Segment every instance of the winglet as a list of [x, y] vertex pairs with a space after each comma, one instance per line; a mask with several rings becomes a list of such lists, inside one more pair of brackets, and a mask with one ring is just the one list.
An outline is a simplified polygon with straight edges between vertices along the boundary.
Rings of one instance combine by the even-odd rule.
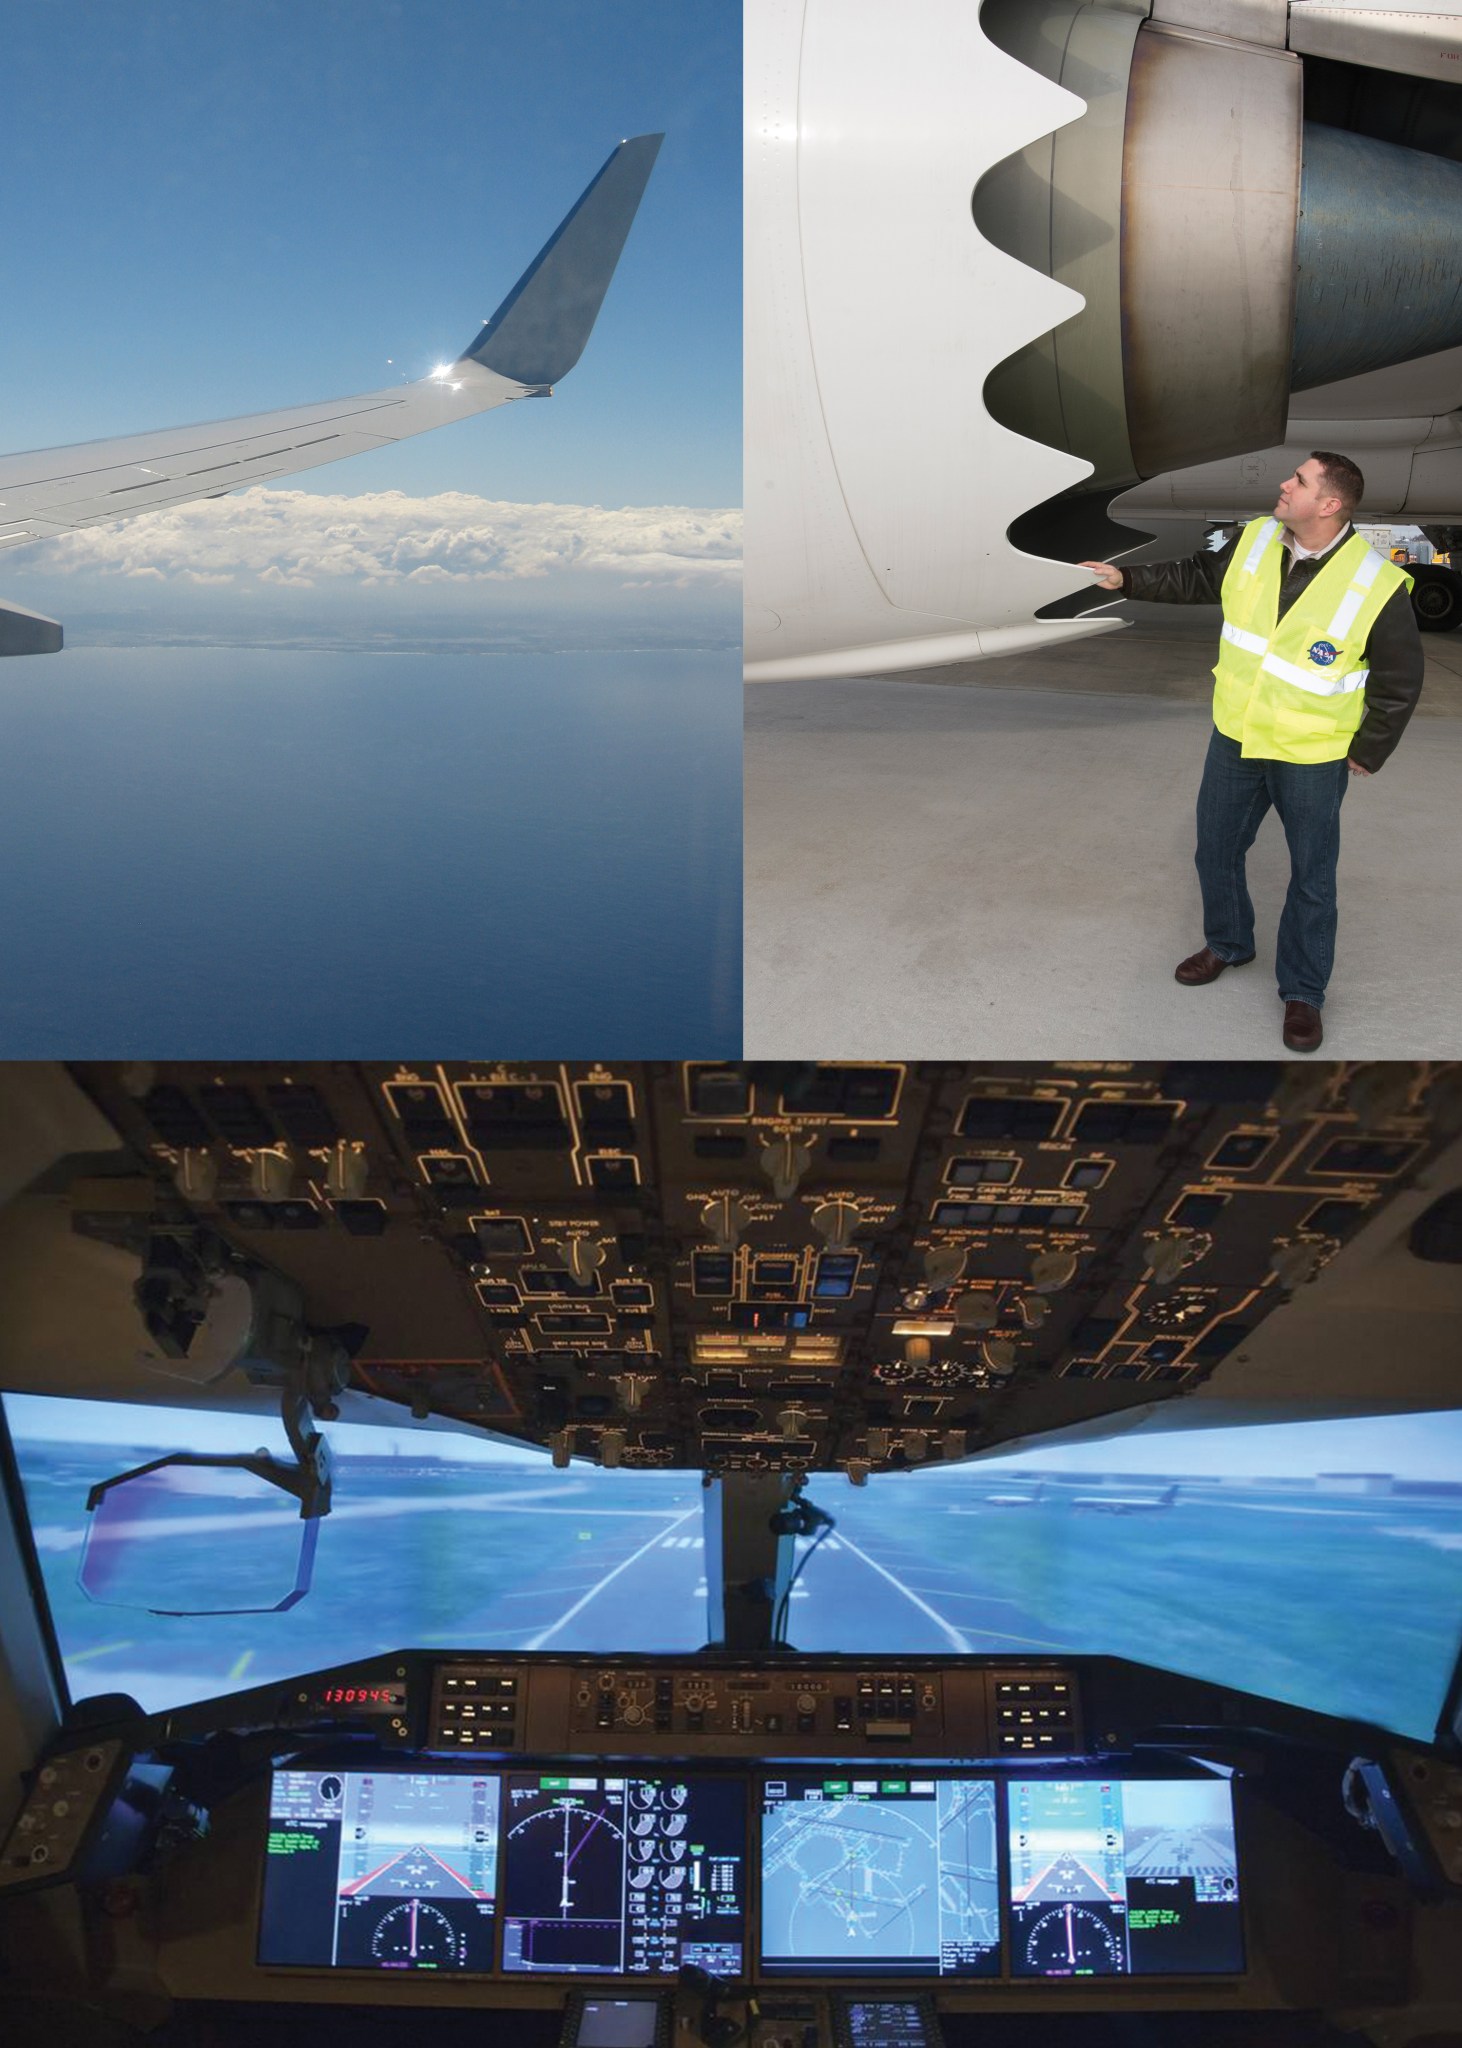
[[576, 364], [588, 340], [664, 137], [656, 133], [623, 141], [463, 355], [504, 377], [528, 386], [553, 386]]

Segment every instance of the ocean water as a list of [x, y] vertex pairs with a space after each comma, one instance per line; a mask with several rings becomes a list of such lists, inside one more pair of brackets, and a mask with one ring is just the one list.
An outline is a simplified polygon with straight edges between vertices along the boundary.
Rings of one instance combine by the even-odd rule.
[[0, 1057], [347, 1058], [430, 1052], [433, 1057], [720, 1057], [739, 1052], [741, 760], [739, 652], [385, 653], [170, 647], [80, 649], [0, 666]]

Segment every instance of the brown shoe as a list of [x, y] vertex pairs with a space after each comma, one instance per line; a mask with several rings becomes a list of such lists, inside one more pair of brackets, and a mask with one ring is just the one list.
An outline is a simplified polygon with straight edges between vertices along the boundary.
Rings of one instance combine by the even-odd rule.
[[1179, 983], [1189, 986], [1206, 985], [1216, 980], [1227, 967], [1248, 964], [1255, 956], [1250, 955], [1239, 961], [1227, 961], [1206, 946], [1180, 962], [1175, 971], [1175, 978]]
[[1283, 1030], [1283, 1042], [1288, 1049], [1303, 1053], [1315, 1052], [1320, 1046], [1323, 1038], [1321, 1014], [1316, 1007], [1298, 1000], [1286, 1002]]

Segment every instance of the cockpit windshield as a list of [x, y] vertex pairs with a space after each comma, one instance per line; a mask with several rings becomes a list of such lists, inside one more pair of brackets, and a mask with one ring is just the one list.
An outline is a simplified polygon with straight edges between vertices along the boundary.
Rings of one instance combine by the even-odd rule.
[[[701, 1648], [707, 1636], [700, 1478], [694, 1471], [553, 1470], [546, 1452], [440, 1431], [331, 1422], [327, 1431], [335, 1471], [332, 1512], [308, 1526], [287, 1494], [249, 1488], [235, 1473], [171, 1467], [143, 1482], [143, 1500], [115, 1515], [102, 1544], [86, 1497], [101, 1481], [174, 1451], [288, 1454], [281, 1425], [263, 1416], [7, 1394], [3, 1402], [70, 1695], [127, 1692], [149, 1713], [402, 1647], [473, 1646], [516, 1650], [678, 1652]], [[299, 1548], [311, 1529], [317, 1536], [306, 1595], [281, 1606], [299, 1570]]]
[[800, 1651], [948, 1655], [952, 1652], [1115, 1655], [1432, 1741], [1462, 1640], [1462, 1414], [1450, 1412], [1160, 1432], [1146, 1429], [1112, 1440], [1058, 1444], [947, 1468], [919, 1469], [859, 1488], [815, 1474], [806, 1492], [838, 1522], [792, 1589], [788, 1635]]
[[[1449, 1412], [1171, 1431], [1139, 1428], [1115, 1439], [1053, 1442], [1015, 1454], [879, 1476], [857, 1489], [839, 1475], [813, 1474], [805, 1495], [836, 1519], [813, 1555], [804, 1543], [782, 1634], [799, 1652], [873, 1655], [1114, 1655], [1431, 1741], [1462, 1641], [1462, 1414]], [[70, 1694], [125, 1691], [152, 1712], [407, 1646], [638, 1654], [697, 1651], [709, 1636], [701, 1475], [686, 1470], [556, 1470], [538, 1450], [435, 1430], [329, 1422], [334, 1499], [328, 1516], [302, 1521], [295, 1500], [245, 1473], [169, 1464], [86, 1504], [102, 1481], [173, 1452], [288, 1454], [280, 1425], [258, 1415], [8, 1395], [3, 1401]]]

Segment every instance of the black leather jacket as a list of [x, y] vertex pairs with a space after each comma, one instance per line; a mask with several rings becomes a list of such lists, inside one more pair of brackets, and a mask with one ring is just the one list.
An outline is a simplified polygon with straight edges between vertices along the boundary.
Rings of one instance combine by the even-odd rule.
[[[1374, 773], [1394, 750], [1414, 709], [1423, 682], [1424, 654], [1408, 591], [1403, 587], [1392, 594], [1373, 624], [1365, 649], [1369, 673], [1364, 689], [1366, 710], [1348, 751], [1350, 760]], [[1132, 565], [1123, 568], [1123, 595], [1146, 601], [1198, 604], [1220, 603], [1222, 582], [1240, 537], [1236, 536], [1220, 550], [1166, 563]], [[1336, 549], [1351, 536], [1349, 526], [1323, 555], [1291, 561], [1282, 583], [1278, 611], [1281, 618]]]

